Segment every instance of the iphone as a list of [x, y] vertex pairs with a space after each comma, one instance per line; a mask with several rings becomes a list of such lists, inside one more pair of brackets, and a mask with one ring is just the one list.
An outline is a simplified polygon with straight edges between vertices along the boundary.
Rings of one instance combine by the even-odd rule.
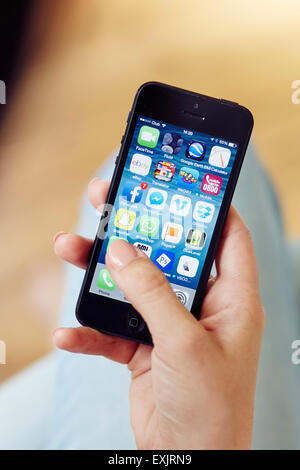
[[76, 315], [80, 323], [105, 333], [152, 345], [151, 335], [141, 315], [135, 310], [115, 283], [105, 265], [105, 255], [109, 245], [114, 239], [124, 239], [144, 252], [166, 276], [174, 292], [189, 311], [198, 318], [201, 312], [201, 305], [224, 224], [253, 127], [253, 117], [249, 110], [233, 101], [213, 98], [160, 83], [150, 82], [141, 86], [135, 97], [133, 106], [128, 116], [126, 130], [122, 139], [120, 152], [115, 163], [115, 169], [110, 188], [77, 304]]

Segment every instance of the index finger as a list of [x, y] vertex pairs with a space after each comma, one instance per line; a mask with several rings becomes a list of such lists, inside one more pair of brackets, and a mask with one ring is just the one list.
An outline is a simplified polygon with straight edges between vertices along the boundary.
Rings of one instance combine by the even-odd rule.
[[255, 254], [249, 230], [236, 210], [233, 206], [231, 206], [226, 221], [215, 260], [219, 280], [220, 279], [225, 279], [236, 280], [248, 283], [252, 285], [258, 286], [258, 275]]

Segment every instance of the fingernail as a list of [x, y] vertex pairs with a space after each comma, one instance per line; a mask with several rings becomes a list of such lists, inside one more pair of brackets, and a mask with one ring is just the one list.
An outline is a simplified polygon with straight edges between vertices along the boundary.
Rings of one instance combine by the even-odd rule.
[[63, 236], [61, 235], [65, 235], [68, 233], [64, 231], [59, 231], [61, 232], [56, 233], [53, 238], [53, 243], [55, 243], [59, 237]]
[[109, 246], [107, 254], [109, 262], [112, 267], [117, 270], [121, 270], [127, 265], [139, 256], [138, 250], [134, 246], [123, 240], [119, 240], [117, 241], [113, 241]]
[[55, 328], [52, 332], [51, 334], [53, 342], [55, 341], [55, 338], [57, 333], [59, 329], [57, 328]]
[[59, 347], [60, 347], [61, 344], [62, 346], [61, 339], [63, 342], [64, 338], [64, 330], [60, 328], [55, 328], [52, 332], [52, 339], [54, 346]]
[[90, 185], [97, 181], [101, 181], [100, 178], [96, 177], [94, 177], [88, 184]]

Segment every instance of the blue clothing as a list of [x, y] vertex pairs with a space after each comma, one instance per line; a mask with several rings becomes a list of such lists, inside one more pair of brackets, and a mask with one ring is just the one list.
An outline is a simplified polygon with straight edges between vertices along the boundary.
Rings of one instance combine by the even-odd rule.
[[[126, 367], [109, 361], [105, 358], [71, 354], [63, 351], [57, 351], [0, 387], [0, 448], [71, 449], [135, 449], [135, 444], [129, 416], [129, 391], [130, 377]], [[300, 384], [300, 378], [297, 367], [291, 363], [291, 342], [300, 337], [299, 310], [297, 295], [300, 286], [293, 284], [295, 277], [293, 273], [285, 240], [278, 202], [271, 183], [256, 157], [252, 145], [247, 153], [233, 202], [250, 229], [252, 236], [258, 263], [262, 299], [266, 313], [266, 325], [262, 348], [256, 398], [253, 449], [285, 449], [299, 448], [300, 422], [300, 407], [297, 395]], [[65, 290], [61, 326], [76, 326], [75, 307], [84, 272], [68, 264], [65, 268]], [[85, 236], [94, 238], [98, 221], [95, 210], [89, 205], [86, 193], [83, 198], [81, 216], [77, 230]], [[110, 179], [114, 167], [112, 158], [100, 169], [99, 176], [104, 179]]]

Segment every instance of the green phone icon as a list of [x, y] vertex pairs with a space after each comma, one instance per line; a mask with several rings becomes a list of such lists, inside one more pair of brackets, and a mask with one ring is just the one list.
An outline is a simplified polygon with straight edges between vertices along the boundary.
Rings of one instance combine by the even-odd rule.
[[156, 146], [159, 138], [160, 132], [158, 129], [152, 127], [146, 126], [142, 126], [139, 133], [138, 138], [138, 144], [146, 147], [153, 148]]
[[107, 269], [102, 269], [99, 273], [99, 275], [97, 281], [97, 285], [98, 287], [109, 291], [113, 291], [115, 289], [116, 285], [112, 278], [111, 277]]

